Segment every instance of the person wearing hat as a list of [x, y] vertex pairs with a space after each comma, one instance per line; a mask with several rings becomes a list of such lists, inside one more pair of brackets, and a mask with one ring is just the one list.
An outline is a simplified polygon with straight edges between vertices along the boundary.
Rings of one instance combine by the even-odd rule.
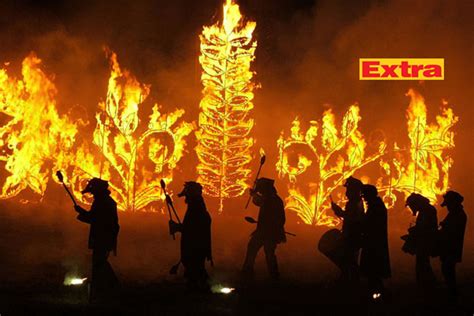
[[185, 197], [185, 201], [187, 208], [182, 224], [177, 223], [170, 219], [170, 231], [173, 235], [176, 231], [181, 233], [181, 261], [185, 269], [184, 275], [187, 280], [189, 288], [193, 290], [209, 290], [208, 279], [208, 275], [205, 266], [206, 260], [210, 261], [212, 266], [211, 231], [211, 218], [207, 210], [202, 194], [202, 185], [196, 182], [190, 181], [185, 183], [182, 192], [178, 194], [178, 197]]
[[370, 294], [374, 299], [384, 295], [384, 288], [383, 279], [391, 276], [391, 272], [388, 242], [387, 219], [387, 209], [382, 199], [378, 196], [378, 192], [376, 186], [365, 184], [362, 188], [362, 196], [367, 204], [367, 209], [364, 217], [363, 226], [364, 228], [360, 264], [361, 273], [367, 276]]
[[74, 209], [79, 213], [77, 219], [90, 225], [88, 246], [92, 251], [92, 266], [91, 289], [91, 300], [107, 298], [118, 286], [119, 282], [108, 260], [109, 254], [112, 250], [116, 256], [117, 239], [119, 228], [116, 202], [112, 198], [108, 189], [108, 182], [98, 178], [93, 178], [88, 183], [82, 194], [91, 193], [94, 199], [89, 212], [77, 204]]
[[358, 261], [361, 244], [363, 227], [362, 226], [364, 211], [364, 207], [361, 196], [361, 192], [363, 185], [360, 180], [351, 176], [345, 180], [346, 193], [345, 194], [348, 199], [344, 210], [335, 203], [331, 201], [331, 207], [336, 216], [343, 219], [342, 230], [344, 253], [344, 266], [341, 277], [346, 282], [353, 282], [357, 283], [359, 280], [359, 268]]
[[286, 241], [285, 228], [284, 230], [285, 218], [284, 203], [277, 193], [273, 179], [263, 178], [259, 178], [256, 182], [255, 189], [250, 191], [253, 203], [260, 208], [256, 230], [252, 233], [248, 244], [246, 256], [242, 270], [243, 274], [249, 277], [253, 277], [255, 259], [260, 248], [264, 248], [267, 266], [270, 276], [276, 281], [279, 277], [279, 273], [277, 259], [275, 252], [278, 244]]
[[448, 213], [444, 220], [440, 222], [439, 238], [440, 246], [440, 256], [442, 273], [449, 291], [450, 296], [454, 299], [457, 295], [456, 276], [455, 270], [456, 264], [462, 261], [463, 246], [465, 229], [467, 220], [467, 217], [462, 204], [464, 197], [455, 191], [448, 191], [443, 197], [442, 207], [447, 207]]
[[435, 251], [436, 244], [437, 228], [438, 224], [437, 219], [437, 212], [435, 207], [431, 205], [429, 199], [417, 193], [413, 193], [406, 199], [406, 204], [411, 210], [416, 219], [415, 225], [409, 229], [409, 234], [412, 236], [414, 244], [414, 250], [416, 258], [416, 278], [418, 286], [427, 294], [432, 290], [435, 282], [435, 277], [431, 266], [430, 257]]

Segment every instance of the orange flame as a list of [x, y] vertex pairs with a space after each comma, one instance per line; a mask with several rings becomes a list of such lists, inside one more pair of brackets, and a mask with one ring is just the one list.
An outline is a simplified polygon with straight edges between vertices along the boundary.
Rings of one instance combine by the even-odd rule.
[[62, 169], [67, 165], [77, 130], [76, 125], [69, 119], [58, 114], [56, 106], [57, 89], [52, 81], [41, 69], [41, 61], [33, 52], [22, 62], [22, 73], [23, 79], [16, 79], [8, 76], [6, 69], [0, 69], [0, 110], [7, 118], [6, 124], [0, 127], [0, 145], [1, 149], [0, 160], [5, 162], [5, 169], [8, 173], [2, 187], [0, 198], [4, 199], [13, 197], [28, 188], [40, 196], [44, 194], [50, 176], [50, 172], [58, 169]]
[[[324, 112], [321, 125], [316, 121], [310, 121], [310, 126], [304, 134], [301, 130], [299, 118], [293, 120], [290, 137], [284, 138], [283, 131], [277, 143], [279, 150], [279, 158], [276, 167], [280, 177], [288, 176], [290, 181], [289, 194], [286, 200], [286, 208], [295, 211], [305, 224], [335, 226], [338, 222], [337, 218], [325, 214], [330, 207], [329, 197], [345, 179], [367, 164], [376, 160], [385, 153], [386, 146], [384, 142], [380, 142], [379, 151], [371, 156], [365, 158], [365, 150], [366, 144], [358, 128], [358, 124], [361, 119], [358, 105], [352, 105], [344, 115], [339, 135], [335, 121], [335, 117], [331, 109]], [[295, 185], [299, 176], [307, 172], [312, 165], [316, 168], [315, 182], [309, 182], [309, 191], [307, 197]], [[308, 148], [313, 157], [311, 159], [301, 153], [294, 154], [297, 148], [302, 146]], [[296, 165], [290, 163], [290, 155], [297, 156]], [[321, 142], [316, 141], [319, 133]]]
[[149, 86], [141, 84], [135, 77], [126, 70], [121, 70], [115, 53], [110, 53], [111, 74], [108, 85], [108, 91], [106, 101], [99, 104], [101, 111], [96, 116], [97, 123], [93, 136], [93, 144], [100, 149], [101, 156], [97, 157], [86, 143], [77, 151], [76, 160], [71, 179], [75, 195], [81, 198], [80, 190], [84, 185], [84, 180], [94, 177], [108, 179], [112, 188], [112, 193], [117, 202], [119, 209], [133, 211], [144, 209], [150, 203], [164, 198], [160, 185], [160, 180], [164, 179], [169, 184], [172, 180], [172, 172], [183, 155], [186, 144], [185, 137], [191, 133], [194, 128], [193, 124], [185, 122], [177, 124], [178, 120], [183, 116], [185, 110], [177, 110], [167, 115], [161, 115], [158, 105], [154, 105], [146, 130], [138, 134], [139, 119], [138, 115], [139, 105], [143, 103], [148, 95], [150, 90]]
[[201, 80], [204, 87], [202, 92], [203, 96], [200, 104], [201, 112], [199, 116], [199, 130], [196, 134], [198, 142], [196, 149], [199, 160], [197, 168], [199, 182], [203, 185], [205, 194], [219, 198], [220, 204], [219, 211], [223, 212], [223, 199], [242, 195], [248, 187], [249, 176], [251, 172], [248, 165], [252, 158], [251, 149], [255, 140], [249, 136], [254, 123], [250, 116], [250, 112], [253, 108], [252, 100], [254, 96], [253, 91], [255, 86], [252, 81], [253, 73], [250, 69], [250, 65], [254, 58], [256, 43], [252, 38], [252, 34], [256, 26], [255, 22], [249, 22], [243, 23], [238, 4], [234, 4], [231, 0], [227, 0], [223, 8], [223, 20], [222, 24], [217, 23], [209, 27], [204, 27], [200, 37], [201, 45], [201, 54], [199, 60], [203, 70]]
[[[407, 149], [402, 150], [395, 143], [395, 150], [397, 154], [391, 161], [391, 165], [387, 159], [380, 162], [385, 174], [389, 179], [389, 183], [384, 185], [384, 178], [378, 179], [378, 185], [386, 191], [385, 199], [387, 203], [392, 204], [397, 200], [392, 191], [402, 192], [407, 196], [413, 192], [421, 193], [433, 202], [437, 202], [437, 196], [442, 195], [449, 188], [449, 170], [453, 162], [447, 150], [454, 148], [454, 132], [449, 130], [457, 123], [458, 117], [454, 116], [452, 109], [447, 107], [447, 102], [443, 103], [442, 115], [436, 116], [436, 123], [428, 124], [427, 119], [427, 111], [423, 96], [411, 89], [406, 93], [411, 99], [407, 112], [407, 128], [411, 146]], [[409, 161], [402, 154], [404, 150], [409, 152]]]

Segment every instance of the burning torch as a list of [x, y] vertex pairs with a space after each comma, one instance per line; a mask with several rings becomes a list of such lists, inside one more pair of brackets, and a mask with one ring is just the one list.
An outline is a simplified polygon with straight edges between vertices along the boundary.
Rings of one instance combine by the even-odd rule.
[[[260, 160], [260, 164], [252, 187], [252, 191], [255, 190], [256, 184], [261, 170], [263, 165], [264, 165], [266, 158], [265, 153], [261, 147], [260, 149], [260, 153], [261, 157]], [[246, 204], [245, 209], [247, 209], [251, 199], [251, 194], [248, 199]]]
[[[172, 210], [176, 218], [178, 223], [181, 224], [180, 218], [179, 217], [175, 209], [171, 198], [167, 192], [166, 189], [166, 184], [163, 178], [160, 181], [160, 184], [162, 188], [165, 195], [167, 208], [168, 209], [169, 217], [170, 221], [173, 220], [171, 210]], [[175, 234], [173, 233], [172, 232], [173, 240], [175, 240]]]
[[70, 197], [75, 207], [77, 204], [73, 196], [66, 185], [64, 181], [63, 175], [62, 175], [61, 171], [58, 170], [56, 173], [56, 175]]

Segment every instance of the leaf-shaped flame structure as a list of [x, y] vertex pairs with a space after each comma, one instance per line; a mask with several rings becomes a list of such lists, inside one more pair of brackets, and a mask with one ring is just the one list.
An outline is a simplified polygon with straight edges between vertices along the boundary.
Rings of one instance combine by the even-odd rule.
[[[380, 144], [378, 152], [365, 158], [365, 150], [366, 144], [358, 128], [360, 118], [358, 105], [352, 105], [344, 116], [339, 134], [335, 121], [335, 117], [330, 109], [323, 114], [321, 127], [317, 121], [310, 121], [310, 127], [303, 133], [300, 127], [300, 122], [297, 117], [292, 124], [290, 136], [285, 139], [283, 132], [277, 143], [279, 150], [279, 158], [276, 167], [280, 177], [288, 176], [290, 182], [289, 195], [286, 199], [286, 207], [296, 212], [305, 224], [333, 226], [339, 223], [337, 219], [326, 214], [330, 206], [329, 197], [337, 187], [341, 185], [345, 179], [367, 164], [376, 160], [385, 153], [386, 147], [384, 143]], [[296, 188], [297, 178], [307, 172], [312, 165], [316, 169], [315, 182], [309, 182], [308, 199], [302, 192], [301, 188]], [[308, 157], [297, 151], [301, 147], [308, 148], [313, 157]], [[320, 133], [320, 142], [318, 143], [318, 133]], [[292, 160], [290, 156], [297, 156]], [[293, 165], [290, 161], [294, 161]]]
[[[395, 148], [396, 155], [390, 160], [386, 159], [380, 162], [386, 176], [378, 179], [378, 185], [386, 191], [385, 201], [391, 205], [397, 200], [392, 191], [403, 192], [407, 197], [410, 193], [417, 192], [429, 198], [432, 202], [436, 202], [438, 196], [444, 194], [449, 186], [449, 170], [452, 165], [453, 161], [449, 154], [448, 150], [454, 148], [454, 133], [450, 130], [458, 121], [451, 108], [447, 108], [447, 102], [443, 103], [442, 115], [436, 116], [436, 123], [428, 124], [427, 119], [427, 109], [423, 97], [411, 88], [407, 94], [411, 100], [406, 114], [408, 135], [410, 142], [410, 147], [406, 149]], [[401, 153], [409, 151], [409, 159]], [[385, 177], [389, 179], [385, 185]]]
[[138, 109], [140, 104], [148, 97], [150, 87], [140, 83], [127, 71], [120, 68], [115, 54], [110, 52], [111, 75], [109, 80], [107, 97], [106, 101], [99, 104], [102, 111], [96, 115], [97, 124], [93, 136], [93, 142], [100, 151], [101, 156], [97, 157], [92, 153], [96, 152], [84, 144], [78, 151], [71, 181], [76, 195], [80, 197], [80, 190], [84, 185], [84, 180], [94, 177], [100, 177], [108, 180], [113, 189], [112, 193], [118, 204], [119, 209], [133, 211], [142, 210], [150, 203], [163, 198], [160, 182], [163, 178], [168, 184], [172, 179], [172, 172], [183, 155], [186, 144], [185, 137], [191, 133], [194, 128], [193, 124], [185, 122], [177, 123], [183, 115], [185, 110], [177, 110], [167, 115], [161, 114], [157, 105], [154, 106], [146, 130], [140, 134], [136, 131], [139, 125]]
[[46, 189], [50, 173], [67, 165], [71, 148], [73, 144], [77, 130], [76, 125], [67, 118], [58, 114], [56, 107], [56, 99], [57, 91], [53, 82], [41, 69], [41, 60], [32, 53], [22, 63], [22, 80], [9, 77], [5, 69], [0, 69], [0, 112], [6, 116], [6, 123], [0, 127], [0, 145], [1, 149], [0, 160], [5, 162], [5, 168], [8, 174], [3, 184], [0, 199], [9, 198], [17, 195], [22, 191], [27, 188], [42, 196]]
[[254, 140], [249, 135], [254, 123], [250, 116], [250, 112], [253, 108], [252, 100], [254, 96], [253, 91], [255, 86], [252, 81], [253, 73], [250, 69], [250, 65], [254, 58], [256, 43], [251, 37], [256, 25], [253, 21], [243, 24], [238, 5], [228, 0], [224, 6], [224, 15], [222, 24], [217, 23], [209, 27], [204, 27], [200, 37], [201, 45], [201, 54], [199, 60], [203, 70], [201, 78], [203, 86], [203, 96], [200, 104], [201, 112], [199, 116], [199, 130], [196, 134], [198, 141], [196, 150], [199, 160], [199, 164], [197, 168], [199, 182], [203, 185], [205, 194], [219, 198], [220, 202], [219, 212], [223, 210], [223, 199], [242, 195], [248, 186], [248, 179], [251, 172], [248, 165], [252, 158], [251, 150]]

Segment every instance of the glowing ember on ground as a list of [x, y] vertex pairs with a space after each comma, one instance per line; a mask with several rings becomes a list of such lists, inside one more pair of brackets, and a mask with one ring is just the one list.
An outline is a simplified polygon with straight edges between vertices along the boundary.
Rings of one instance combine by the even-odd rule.
[[86, 278], [68, 277], [66, 277], [64, 281], [64, 285], [69, 286], [78, 285], [82, 285], [88, 279]]
[[235, 291], [235, 288], [231, 287], [226, 287], [219, 284], [211, 287], [211, 291], [214, 293], [221, 294], [229, 294]]

